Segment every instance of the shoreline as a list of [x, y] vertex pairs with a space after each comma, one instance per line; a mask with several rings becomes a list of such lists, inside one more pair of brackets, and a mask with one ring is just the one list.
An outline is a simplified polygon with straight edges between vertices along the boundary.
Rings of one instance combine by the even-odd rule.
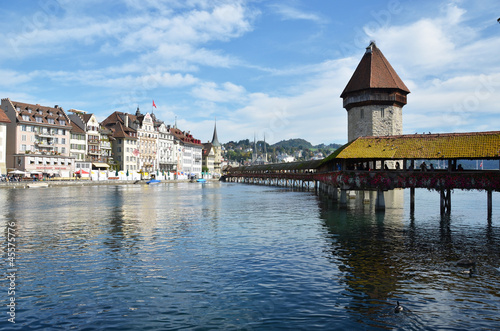
[[[34, 184], [39, 187], [31, 187], [34, 188], [50, 187], [63, 186], [82, 186], [125, 185], [136, 184], [145, 185], [149, 185], [145, 183], [150, 179], [146, 180], [104, 180], [100, 181], [82, 180], [65, 180], [43, 181], [32, 181], [10, 182], [0, 182], [0, 189], [7, 188], [29, 188], [29, 186]], [[190, 182], [190, 179], [182, 179], [180, 180], [163, 180], [158, 184], [173, 183], [183, 183]], [[208, 179], [205, 181], [209, 182], [220, 181], [217, 179]], [[48, 186], [41, 186], [45, 184], [48, 184]]]

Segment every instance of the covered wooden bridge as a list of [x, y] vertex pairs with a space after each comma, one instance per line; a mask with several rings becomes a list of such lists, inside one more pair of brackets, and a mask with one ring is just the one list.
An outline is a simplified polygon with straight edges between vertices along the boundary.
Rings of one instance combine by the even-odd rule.
[[336, 199], [340, 189], [340, 205], [346, 205], [346, 193], [350, 190], [377, 190], [377, 208], [383, 209], [385, 205], [382, 192], [396, 188], [410, 188], [410, 208], [414, 210], [414, 188], [424, 188], [440, 192], [441, 214], [450, 213], [451, 203], [451, 189], [472, 190], [483, 190], [487, 192], [487, 201], [488, 214], [491, 215], [493, 191], [500, 191], [500, 170], [464, 170], [459, 163], [463, 160], [500, 160], [500, 131], [487, 132], [401, 135], [397, 136], [360, 137], [343, 146], [323, 160], [241, 167], [229, 169], [226, 175], [226, 180], [250, 183], [310, 188], [327, 192]]

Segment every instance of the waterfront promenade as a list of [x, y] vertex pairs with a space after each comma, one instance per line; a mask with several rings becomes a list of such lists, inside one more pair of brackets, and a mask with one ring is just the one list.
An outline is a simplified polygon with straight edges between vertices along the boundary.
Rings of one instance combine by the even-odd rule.
[[[27, 188], [31, 184], [48, 184], [49, 187], [60, 186], [95, 186], [122, 185], [137, 184], [148, 185], [145, 183], [149, 180], [101, 180], [97, 181], [86, 179], [70, 179], [66, 180], [58, 180], [36, 181], [26, 180], [20, 181], [4, 182], [0, 182], [0, 188]], [[180, 183], [191, 182], [187, 179], [172, 179], [170, 180], [162, 180], [161, 183]], [[207, 179], [207, 181], [219, 181], [216, 179]]]

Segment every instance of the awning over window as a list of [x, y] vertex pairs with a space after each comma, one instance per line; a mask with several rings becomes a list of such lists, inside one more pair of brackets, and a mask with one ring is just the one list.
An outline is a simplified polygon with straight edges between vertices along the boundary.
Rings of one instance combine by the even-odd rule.
[[96, 162], [91, 164], [93, 164], [93, 167], [98, 168], [107, 168], [111, 167], [109, 165], [105, 163], [100, 163]]

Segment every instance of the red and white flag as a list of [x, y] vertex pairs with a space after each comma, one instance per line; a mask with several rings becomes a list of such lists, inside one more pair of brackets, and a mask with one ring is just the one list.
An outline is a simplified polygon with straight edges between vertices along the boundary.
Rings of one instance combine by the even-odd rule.
[[152, 106], [155, 108], [157, 108], [155, 104], [154, 99], [152, 102]]

